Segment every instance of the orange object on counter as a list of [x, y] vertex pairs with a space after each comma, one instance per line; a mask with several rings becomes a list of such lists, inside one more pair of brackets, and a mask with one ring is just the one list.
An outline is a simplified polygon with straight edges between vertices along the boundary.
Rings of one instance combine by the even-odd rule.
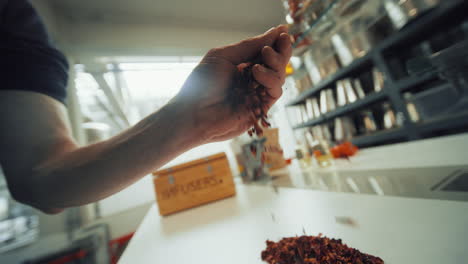
[[330, 151], [334, 158], [346, 158], [352, 156], [353, 156], [357, 153], [358, 149], [358, 147], [357, 147], [350, 142], [345, 142], [341, 144], [334, 147], [330, 149]]
[[331, 154], [332, 154], [333, 158], [339, 158], [341, 155], [341, 151], [339, 147], [340, 146], [334, 146], [336, 147], [332, 147], [330, 150]]
[[318, 158], [322, 156], [323, 155], [321, 151], [319, 150], [315, 150], [313, 153], [314, 157]]

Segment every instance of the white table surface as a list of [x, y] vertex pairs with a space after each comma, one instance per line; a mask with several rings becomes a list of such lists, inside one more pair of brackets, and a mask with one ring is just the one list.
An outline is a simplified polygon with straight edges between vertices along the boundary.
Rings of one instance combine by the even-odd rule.
[[[302, 235], [303, 227], [308, 234], [316, 235], [320, 232], [330, 237], [340, 238], [349, 245], [367, 253], [381, 257], [387, 264], [431, 264], [468, 263], [468, 203], [451, 201], [414, 199], [340, 193], [331, 193], [301, 189], [279, 188], [279, 194], [275, 193], [271, 187], [236, 185], [237, 193], [235, 197], [213, 203], [166, 217], [159, 217], [156, 205], [151, 208], [124, 253], [119, 263], [123, 264], [146, 263], [169, 263], [240, 264], [263, 263], [260, 258], [261, 251], [265, 248], [265, 239], [277, 240], [286, 236]], [[356, 222], [357, 226], [341, 224], [336, 222], [337, 217], [351, 217]]]

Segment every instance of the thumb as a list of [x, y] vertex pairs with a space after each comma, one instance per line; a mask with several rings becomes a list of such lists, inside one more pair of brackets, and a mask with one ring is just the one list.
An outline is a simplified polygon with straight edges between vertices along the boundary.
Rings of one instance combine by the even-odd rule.
[[213, 55], [222, 57], [226, 59], [235, 65], [237, 65], [244, 62], [248, 62], [256, 58], [260, 54], [263, 47], [266, 46], [272, 46], [280, 35], [280, 34], [288, 32], [288, 28], [285, 24], [272, 28], [263, 34], [244, 40], [240, 42], [219, 48], [214, 50], [214, 54]]

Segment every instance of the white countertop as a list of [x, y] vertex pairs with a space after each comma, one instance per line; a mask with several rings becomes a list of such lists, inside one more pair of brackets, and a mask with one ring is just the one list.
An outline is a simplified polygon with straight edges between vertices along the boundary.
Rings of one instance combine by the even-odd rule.
[[[340, 193], [332, 193], [301, 189], [279, 188], [279, 194], [275, 193], [271, 187], [236, 185], [237, 193], [235, 197], [213, 203], [166, 217], [159, 217], [156, 205], [151, 208], [124, 253], [119, 263], [123, 264], [146, 263], [169, 263], [240, 264], [263, 263], [260, 258], [261, 251], [265, 248], [265, 240], [278, 240], [283, 237], [301, 235], [304, 227], [307, 234], [316, 235], [320, 232], [329, 237], [340, 238], [347, 244], [364, 252], [381, 257], [388, 264], [434, 264], [465, 263], [468, 259], [468, 202], [463, 202], [378, 196]], [[335, 217], [349, 217], [358, 224], [354, 226], [337, 223]]]

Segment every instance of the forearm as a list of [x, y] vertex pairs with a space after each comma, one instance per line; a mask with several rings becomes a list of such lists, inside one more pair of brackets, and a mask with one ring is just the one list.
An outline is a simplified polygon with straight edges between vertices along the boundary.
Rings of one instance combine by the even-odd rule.
[[202, 136], [195, 127], [195, 122], [192, 118], [189, 110], [186, 105], [172, 103], [167, 105], [157, 112], [149, 116], [133, 127], [110, 139], [90, 146], [75, 149], [61, 154], [40, 164], [33, 169], [29, 190], [33, 192], [30, 196], [29, 203], [40, 208], [61, 208], [81, 205], [99, 200], [112, 194], [131, 184], [142, 177], [152, 172], [182, 153], [202, 143]]
[[210, 50], [202, 61], [189, 76], [177, 98], [160, 111], [146, 118], [142, 122], [113, 138], [87, 147], [77, 148], [70, 136], [70, 130], [66, 127], [66, 109], [58, 102], [47, 96], [31, 92], [19, 91], [1, 91], [0, 100], [0, 123], [9, 128], [0, 130], [0, 157], [10, 190], [15, 198], [47, 212], [54, 212], [58, 209], [93, 202], [115, 193], [163, 165], [183, 152], [198, 145], [209, 142], [226, 140], [239, 135], [251, 127], [256, 121], [248, 107], [233, 107], [233, 103], [227, 101], [232, 94], [233, 85], [237, 84], [239, 64], [253, 60], [261, 54], [263, 61], [268, 68], [259, 65], [251, 71], [257, 82], [267, 88], [264, 100], [270, 105], [280, 97], [282, 91], [281, 86], [284, 81], [284, 70], [292, 52], [290, 40], [286, 27], [280, 26], [253, 38], [242, 41], [236, 44]]

